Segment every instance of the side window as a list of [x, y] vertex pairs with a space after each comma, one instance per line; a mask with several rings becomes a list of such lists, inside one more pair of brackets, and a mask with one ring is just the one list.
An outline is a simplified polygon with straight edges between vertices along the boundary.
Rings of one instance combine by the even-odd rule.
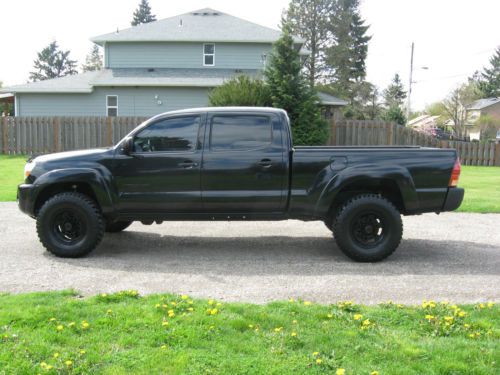
[[106, 98], [106, 113], [108, 117], [116, 117], [118, 114], [118, 96], [114, 95], [107, 95]]
[[211, 123], [210, 148], [215, 151], [220, 150], [248, 150], [262, 147], [271, 143], [272, 133], [272, 128], [270, 118], [266, 116], [254, 115], [222, 115], [218, 116], [214, 116]]
[[179, 117], [160, 120], [150, 125], [135, 136], [134, 141], [134, 152], [154, 152], [177, 151], [189, 151], [195, 149], [200, 123], [200, 116], [189, 116], [187, 117]]
[[215, 64], [215, 44], [204, 44], [203, 47], [203, 65], [206, 66], [214, 66]]

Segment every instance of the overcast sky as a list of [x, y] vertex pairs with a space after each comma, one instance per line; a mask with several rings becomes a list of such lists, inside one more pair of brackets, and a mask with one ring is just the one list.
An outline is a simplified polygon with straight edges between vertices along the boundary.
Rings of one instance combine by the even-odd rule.
[[[383, 89], [390, 81], [395, 72], [399, 72], [406, 86], [408, 85], [411, 41], [415, 42], [415, 66], [412, 104], [415, 109], [421, 109], [427, 104], [443, 98], [453, 88], [477, 70], [488, 64], [488, 60], [500, 42], [500, 0], [488, 0], [462, 1], [457, 0], [362, 0], [361, 13], [370, 27], [369, 32], [373, 37], [370, 43], [367, 64], [367, 79]], [[63, 49], [71, 49], [72, 57], [82, 63], [91, 46], [90, 37], [129, 27], [133, 12], [140, 0], [16, 0], [1, 2], [0, 33], [1, 37], [0, 62], [0, 81], [4, 81], [4, 86], [26, 82], [37, 53], [55, 39]], [[283, 8], [287, 6], [289, 0], [186, 0], [180, 1], [150, 0], [153, 12], [160, 19], [205, 7], [209, 7], [270, 27], [277, 28]], [[426, 65], [428, 70], [417, 69]]]

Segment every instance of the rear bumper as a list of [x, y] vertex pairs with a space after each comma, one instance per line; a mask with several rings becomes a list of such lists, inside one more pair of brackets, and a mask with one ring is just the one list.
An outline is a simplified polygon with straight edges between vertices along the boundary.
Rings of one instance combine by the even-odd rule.
[[452, 211], [457, 209], [461, 204], [463, 200], [464, 194], [464, 188], [453, 187], [449, 188], [446, 196], [442, 211]]
[[34, 189], [35, 191], [34, 185], [30, 184], [22, 184], [18, 186], [17, 194], [17, 198], [19, 209], [24, 213], [32, 217], [36, 216], [35, 215], [34, 210]]

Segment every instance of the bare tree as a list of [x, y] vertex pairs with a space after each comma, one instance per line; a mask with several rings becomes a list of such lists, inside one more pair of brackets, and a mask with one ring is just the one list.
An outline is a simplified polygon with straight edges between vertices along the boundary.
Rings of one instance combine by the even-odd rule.
[[454, 129], [456, 136], [462, 138], [467, 136], [466, 119], [467, 121], [467, 106], [480, 97], [477, 86], [474, 82], [469, 82], [454, 89], [443, 102], [443, 105], [446, 113], [454, 123]]

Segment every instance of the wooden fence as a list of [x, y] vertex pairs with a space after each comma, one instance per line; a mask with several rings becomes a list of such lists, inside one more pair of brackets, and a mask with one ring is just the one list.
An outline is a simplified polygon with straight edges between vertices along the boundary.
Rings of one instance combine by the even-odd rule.
[[[70, 150], [109, 146], [115, 144], [135, 127], [147, 118], [141, 117], [2, 117], [0, 121], [0, 152], [7, 154], [40, 154]], [[351, 145], [417, 145], [430, 147], [451, 148], [456, 148], [463, 165], [471, 165], [500, 166], [500, 145], [492, 143], [446, 141], [439, 140], [433, 137], [393, 123], [380, 121], [362, 121], [340, 120], [331, 123], [329, 144], [342, 146]]]
[[500, 144], [490, 143], [452, 141], [444, 141], [409, 128], [398, 125], [394, 123], [381, 121], [341, 120], [331, 123], [329, 144], [341, 146], [360, 145], [416, 145], [429, 147], [448, 148], [455, 148], [463, 165], [500, 166]]
[[39, 154], [71, 150], [110, 146], [116, 143], [138, 125], [147, 118], [141, 117], [2, 117], [0, 121], [0, 152], [7, 154]]

